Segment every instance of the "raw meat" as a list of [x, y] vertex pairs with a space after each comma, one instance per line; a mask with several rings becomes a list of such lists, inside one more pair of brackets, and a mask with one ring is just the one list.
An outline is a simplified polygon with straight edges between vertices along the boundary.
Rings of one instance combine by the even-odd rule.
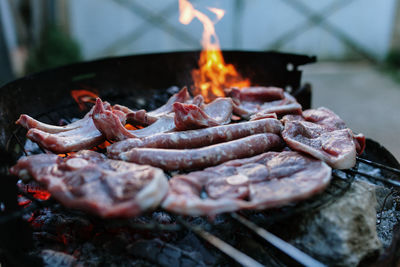
[[286, 151], [282, 152], [268, 152], [254, 157], [229, 161], [215, 167], [211, 167], [204, 170], [175, 176], [169, 181], [170, 187], [168, 194], [162, 203], [162, 207], [169, 211], [186, 215], [213, 215], [224, 212], [230, 212], [242, 209], [254, 209], [258, 210], [282, 206], [286, 204], [305, 199], [322, 191], [328, 185], [331, 178], [331, 168], [323, 162], [293, 151]]
[[[261, 117], [266, 114], [271, 113], [275, 113], [280, 116], [287, 114], [301, 114], [302, 108], [295, 98], [288, 93], [284, 92], [283, 89], [272, 87], [248, 87], [244, 91], [236, 88], [232, 88], [226, 92], [233, 100], [233, 111], [235, 114], [247, 119], [252, 115], [256, 114], [255, 117]], [[260, 111], [261, 115], [257, 115]]]
[[[65, 126], [55, 126], [42, 123], [35, 120], [26, 115], [21, 115], [21, 116], [17, 123], [29, 129], [26, 136], [33, 141], [36, 142], [42, 147], [55, 153], [67, 153], [91, 148], [105, 141], [105, 139], [101, 132], [98, 131], [94, 124], [92, 119], [94, 108], [84, 116], [84, 118]], [[125, 115], [119, 111], [112, 111], [110, 105], [106, 102], [101, 104], [102, 109], [106, 110], [114, 115], [119, 122], [125, 120]]]
[[285, 125], [285, 129], [282, 133], [282, 136], [290, 148], [309, 154], [326, 162], [333, 168], [341, 169], [345, 169], [353, 167], [356, 161], [356, 155], [357, 151], [361, 152], [365, 146], [365, 137], [362, 135], [355, 136], [350, 129], [346, 128], [345, 123], [337, 115], [327, 108], [322, 107], [320, 108], [307, 110], [303, 112], [303, 116], [292, 116], [294, 115], [285, 116], [282, 120]]
[[148, 148], [134, 148], [119, 154], [118, 158], [123, 160], [140, 164], [147, 164], [167, 170], [185, 170], [202, 168], [219, 164], [229, 160], [248, 157], [259, 154], [272, 149], [280, 148], [283, 146], [283, 142], [280, 136], [270, 133], [266, 133], [264, 134], [257, 134], [232, 141], [222, 143], [201, 148], [193, 149], [170, 149]]
[[[186, 87], [184, 87], [177, 93], [170, 97], [166, 104], [160, 107], [155, 110], [148, 112], [144, 110], [133, 111], [126, 107], [118, 105], [115, 105], [114, 108], [122, 111], [127, 114], [127, 121], [130, 122], [141, 125], [146, 126], [150, 125], [157, 121], [161, 117], [170, 113], [173, 112], [173, 103], [185, 103], [191, 100], [191, 98]], [[201, 100], [197, 98], [196, 101]]]
[[129, 130], [124, 127], [124, 125], [115, 113], [109, 110], [104, 109], [102, 102], [99, 98], [96, 101], [93, 117], [94, 124], [99, 131], [109, 140], [124, 140], [128, 138], [144, 137], [159, 133], [171, 131], [175, 129], [174, 119], [173, 114], [164, 115], [160, 117], [151, 125], [141, 129], [137, 130]]
[[[19, 119], [15, 122], [28, 130], [32, 128], [33, 128], [49, 133], [56, 133], [68, 131], [84, 127], [87, 125], [87, 121], [90, 121], [93, 113], [93, 107], [83, 118], [67, 125], [63, 126], [56, 126], [40, 122], [25, 114], [20, 115]], [[109, 103], [105, 102], [102, 104], [104, 105], [104, 109], [108, 110], [112, 109]]]
[[[129, 130], [125, 128], [120, 119], [116, 115], [114, 110], [112, 111], [104, 109], [101, 99], [97, 99], [93, 115], [93, 121], [98, 130], [105, 135], [107, 139], [119, 141], [131, 138], [140, 138], [153, 135], [155, 134], [169, 132], [177, 130], [174, 121], [176, 117], [174, 113], [170, 113], [162, 115], [152, 124], [144, 128], [136, 130]], [[213, 116], [217, 118], [219, 124], [226, 123], [228, 113], [231, 114], [230, 109], [229, 109], [231, 101], [222, 99], [222, 100], [216, 102], [214, 105], [206, 106], [208, 108], [201, 111], [208, 117]], [[198, 122], [187, 118], [185, 119], [178, 120], [182, 129], [192, 128], [194, 127], [198, 129], [199, 125], [205, 126], [202, 122], [203, 117], [197, 117]], [[202, 104], [202, 97], [195, 97], [191, 102], [200, 105]], [[228, 110], [221, 111], [217, 114], [215, 105], [219, 104]], [[192, 107], [198, 107], [193, 104], [182, 104]], [[173, 105], [180, 105], [180, 103], [176, 103]]]
[[234, 88], [230, 89], [232, 90], [227, 90], [228, 94], [232, 97], [237, 99], [241, 101], [258, 102], [267, 102], [275, 100], [283, 99], [284, 97], [284, 93], [283, 89], [275, 87], [245, 87], [240, 89]]
[[175, 116], [174, 120], [176, 129], [181, 131], [186, 130], [202, 128], [226, 124], [228, 124], [232, 115], [232, 100], [229, 98], [218, 98], [210, 103], [201, 107], [192, 104], [174, 103], [173, 107], [174, 107]]
[[9, 170], [14, 175], [22, 177], [30, 176], [40, 183], [44, 185], [51, 195], [68, 208], [74, 208], [90, 212], [102, 217], [130, 217], [135, 216], [146, 210], [156, 207], [168, 191], [168, 181], [162, 170], [146, 165], [138, 165], [121, 161], [107, 159], [104, 155], [93, 151], [83, 150], [65, 158], [49, 154], [42, 154], [21, 158], [15, 166]]
[[280, 134], [283, 129], [281, 122], [275, 119], [259, 119], [261, 120], [218, 126], [195, 130], [157, 134], [142, 138], [130, 138], [113, 144], [107, 148], [108, 156], [117, 157], [120, 153], [128, 151], [133, 148], [143, 147], [154, 148], [183, 149], [202, 147], [233, 140], [259, 133], [269, 133]]

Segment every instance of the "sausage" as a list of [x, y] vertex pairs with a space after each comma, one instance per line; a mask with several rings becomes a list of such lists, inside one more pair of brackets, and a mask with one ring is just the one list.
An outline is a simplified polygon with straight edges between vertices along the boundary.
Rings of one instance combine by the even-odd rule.
[[119, 159], [140, 164], [147, 164], [153, 166], [159, 167], [165, 170], [187, 170], [207, 167], [217, 165], [230, 160], [248, 157], [263, 153], [271, 149], [283, 147], [284, 143], [280, 136], [270, 133], [266, 133], [262, 134], [257, 134], [232, 141], [200, 148], [192, 149], [171, 149], [149, 148], [134, 148], [126, 152], [120, 153], [118, 157]]
[[281, 122], [275, 119], [268, 118], [255, 121], [245, 122], [207, 128], [203, 129], [178, 132], [174, 132], [157, 134], [139, 139], [140, 138], [131, 138], [115, 143], [107, 148], [109, 157], [114, 157], [122, 152], [126, 152], [133, 148], [143, 147], [154, 148], [183, 149], [202, 147], [233, 140], [245, 137], [253, 134], [266, 133], [270, 133], [279, 134], [283, 128]]

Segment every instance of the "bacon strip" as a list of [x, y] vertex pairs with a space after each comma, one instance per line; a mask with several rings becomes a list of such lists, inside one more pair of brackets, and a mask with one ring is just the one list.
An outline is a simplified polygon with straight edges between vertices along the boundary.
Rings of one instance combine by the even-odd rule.
[[10, 173], [17, 176], [30, 176], [46, 187], [53, 197], [69, 208], [74, 208], [86, 211], [105, 218], [112, 217], [130, 217], [135, 216], [146, 210], [156, 207], [168, 191], [168, 183], [165, 175], [162, 170], [152, 167], [108, 159], [102, 154], [92, 151], [84, 150], [64, 158], [50, 154], [42, 154], [21, 158], [15, 166], [10, 169]]
[[258, 134], [231, 141], [196, 149], [185, 149], [181, 150], [173, 149], [145, 148], [133, 148], [127, 152], [119, 153], [118, 158], [123, 160], [140, 164], [147, 164], [152, 166], [159, 167], [165, 170], [184, 170], [202, 168], [219, 164], [229, 160], [253, 156], [262, 153], [271, 149], [282, 147], [284, 143], [278, 135], [269, 133], [264, 134]]
[[153, 148], [181, 149], [196, 148], [229, 141], [245, 137], [250, 135], [262, 133], [270, 133], [279, 134], [283, 129], [281, 122], [275, 119], [266, 118], [254, 121], [218, 126], [195, 130], [157, 134], [141, 138], [132, 138], [117, 142], [107, 147], [108, 156], [113, 157], [118, 157], [118, 154], [129, 151], [130, 149], [142, 147]]
[[240, 209], [255, 209], [259, 210], [281, 206], [307, 198], [320, 192], [328, 185], [331, 178], [331, 168], [323, 162], [293, 151], [286, 151], [282, 152], [269, 152], [249, 158], [233, 160], [220, 165], [203, 170], [175, 176], [169, 181], [170, 187], [168, 194], [162, 203], [162, 207], [169, 211], [181, 214], [196, 216], [201, 215], [214, 215], [219, 213], [236, 211]]

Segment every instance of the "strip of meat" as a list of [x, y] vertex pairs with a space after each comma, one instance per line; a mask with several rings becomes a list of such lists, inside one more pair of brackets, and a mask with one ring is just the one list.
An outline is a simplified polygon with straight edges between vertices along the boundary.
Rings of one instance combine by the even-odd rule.
[[[157, 118], [155, 122], [148, 126], [144, 128], [136, 130], [129, 130], [125, 128], [121, 121], [115, 113], [116, 111], [112, 110], [112, 111], [104, 109], [101, 100], [97, 98], [95, 108], [93, 114], [93, 119], [94, 123], [97, 128], [107, 139], [121, 141], [130, 138], [140, 138], [153, 135], [155, 134], [168, 132], [176, 130], [176, 126], [174, 120], [174, 113], [165, 114]], [[202, 97], [195, 97], [191, 102], [198, 104], [202, 104]], [[215, 106], [211, 106], [205, 111], [214, 112], [216, 110]], [[221, 115], [221, 119], [225, 119], [224, 115], [226, 116], [225, 112], [219, 114], [224, 114], [225, 114]], [[221, 100], [225, 105], [230, 100]], [[196, 123], [192, 121], [187, 123], [188, 125], [192, 125]], [[210, 113], [205, 115], [210, 116]], [[192, 103], [188, 105], [193, 106]], [[174, 103], [178, 105], [180, 103]], [[216, 103], [220, 103], [219, 101]]]
[[[173, 103], [184, 103], [188, 102], [191, 98], [186, 87], [183, 87], [179, 92], [170, 97], [168, 101], [164, 105], [160, 107], [155, 110], [148, 112], [144, 109], [136, 111], [131, 110], [125, 106], [115, 105], [114, 108], [122, 111], [127, 113], [127, 121], [130, 122], [145, 126], [151, 125], [155, 122], [161, 117], [169, 113], [173, 112]], [[197, 97], [196, 101], [200, 100]]]
[[174, 103], [173, 107], [174, 107], [175, 116], [174, 120], [176, 129], [181, 131], [186, 130], [202, 128], [226, 124], [228, 124], [232, 115], [232, 100], [229, 98], [218, 98], [206, 105], [201, 108], [197, 106], [192, 104]]
[[280, 134], [283, 129], [281, 122], [275, 119], [266, 118], [254, 121], [218, 126], [195, 130], [157, 134], [142, 138], [132, 138], [117, 142], [107, 147], [108, 156], [113, 157], [118, 157], [118, 154], [128, 151], [133, 148], [145, 147], [152, 148], [183, 149], [202, 147], [233, 140], [245, 137], [250, 135], [262, 133], [269, 133]]
[[304, 152], [324, 161], [328, 163], [331, 167], [339, 169], [345, 169], [353, 167], [356, 161], [356, 149], [352, 133], [350, 129], [346, 129], [331, 131], [327, 131], [323, 126], [313, 123], [305, 121], [290, 121], [285, 123], [285, 128], [282, 134], [282, 136], [289, 147], [295, 150]]
[[[302, 115], [304, 120], [316, 123], [326, 128], [327, 130], [332, 131], [342, 129], [346, 129], [347, 127], [344, 121], [336, 114], [332, 111], [324, 107], [320, 107], [316, 109], [311, 109], [304, 111]], [[353, 137], [353, 141], [355, 142], [357, 154], [361, 155], [365, 148], [366, 143], [366, 139], [364, 135], [360, 133], [356, 135], [352, 133]]]
[[[249, 87], [244, 91], [234, 88], [228, 91], [228, 95], [232, 97], [234, 105], [233, 106], [233, 112], [238, 115], [246, 119], [250, 117], [251, 115], [256, 114], [255, 116], [260, 117], [264, 114], [271, 113], [275, 113], [280, 116], [287, 114], [301, 114], [302, 108], [295, 98], [288, 93], [283, 91], [283, 89], [271, 87]], [[271, 93], [263, 95], [263, 92], [267, 92], [269, 89]], [[258, 112], [262, 114], [257, 115]]]
[[282, 120], [285, 125], [285, 130], [282, 134], [285, 140], [291, 148], [299, 150], [312, 155], [325, 161], [333, 167], [341, 169], [349, 168], [354, 166], [356, 153], [361, 154], [365, 148], [365, 136], [361, 134], [355, 135], [347, 127], [342, 119], [332, 111], [324, 107], [316, 109], [311, 109], [304, 111], [302, 116], [295, 116], [291, 115], [285, 116]]
[[[254, 157], [229, 161], [223, 164], [200, 171], [175, 176], [169, 181], [170, 187], [168, 194], [162, 203], [162, 207], [169, 211], [186, 215], [213, 215], [224, 212], [230, 212], [242, 209], [255, 209], [260, 210], [268, 208], [279, 207], [297, 201], [305, 199], [324, 190], [331, 178], [331, 168], [323, 162], [293, 151], [285, 151], [283, 152], [268, 152]], [[201, 193], [204, 187], [205, 192]], [[207, 198], [203, 198], [206, 193]]]
[[184, 170], [202, 168], [219, 164], [229, 160], [253, 156], [264, 152], [273, 149], [281, 148], [284, 144], [282, 140], [278, 135], [269, 133], [258, 134], [231, 141], [196, 149], [185, 149], [181, 150], [173, 149], [145, 148], [134, 148], [126, 152], [121, 153], [118, 155], [119, 159], [140, 164], [147, 164], [167, 170]]
[[284, 93], [285, 98], [281, 100], [277, 100], [263, 103], [260, 108], [260, 111], [264, 113], [276, 113], [277, 115], [294, 114], [301, 114], [302, 112], [302, 107], [293, 96], [288, 93]]
[[[55, 153], [67, 153], [84, 149], [89, 149], [97, 145], [102, 143], [105, 139], [101, 132], [97, 130], [92, 120], [93, 108], [90, 112], [86, 114], [84, 118], [65, 126], [54, 126], [41, 123], [34, 120], [28, 120], [27, 125], [34, 126], [36, 125], [40, 127], [29, 129], [26, 136], [33, 141], [37, 143], [44, 148]], [[110, 111], [112, 107], [107, 103], [102, 104], [102, 108], [113, 114], [119, 121], [123, 121], [125, 119], [125, 115], [118, 111]]]
[[42, 154], [21, 158], [15, 166], [9, 170], [14, 175], [22, 177], [30, 176], [46, 187], [53, 197], [69, 208], [74, 208], [86, 211], [105, 218], [112, 217], [130, 217], [135, 216], [146, 210], [157, 206], [168, 191], [168, 183], [165, 175], [161, 169], [148, 166], [107, 159], [104, 155], [93, 151], [81, 151], [65, 158], [47, 154]]
[[101, 99], [98, 98], [96, 101], [95, 108], [93, 114], [93, 121], [95, 126], [107, 139], [112, 140], [124, 140], [128, 138], [132, 138], [143, 137], [159, 133], [166, 132], [170, 131], [175, 129], [174, 118], [172, 114], [164, 115], [158, 118], [156, 122], [147, 127], [137, 130], [130, 130], [126, 129], [121, 121], [114, 111], [104, 109]]
[[355, 165], [357, 152], [361, 153], [365, 146], [365, 137], [362, 135], [354, 135], [351, 130], [347, 128], [343, 120], [332, 111], [323, 107], [316, 109], [312, 109], [304, 111], [302, 116], [285, 116], [282, 120], [285, 125], [285, 130], [281, 133], [288, 146], [295, 150], [298, 150], [309, 154], [326, 162], [333, 168], [344, 169], [350, 168]]
[[274, 87], [245, 87], [237, 91], [237, 89], [233, 89], [233, 92], [229, 92], [239, 98], [241, 101], [260, 102], [267, 102], [275, 100], [283, 99], [284, 97], [284, 90], [280, 88]]
[[[56, 133], [68, 131], [75, 129], [84, 127], [87, 125], [87, 121], [90, 121], [93, 113], [93, 107], [83, 118], [67, 125], [63, 126], [57, 126], [44, 123], [40, 122], [25, 114], [20, 115], [19, 119], [15, 122], [28, 130], [32, 128], [34, 128], [42, 131], [48, 133]], [[109, 110], [111, 109], [110, 104], [104, 101], [103, 106], [104, 104], [104, 109]]]
[[272, 118], [276, 119], [278, 118], [276, 113], [269, 113], [259, 112], [255, 114], [250, 116], [250, 121], [258, 120], [268, 118]]

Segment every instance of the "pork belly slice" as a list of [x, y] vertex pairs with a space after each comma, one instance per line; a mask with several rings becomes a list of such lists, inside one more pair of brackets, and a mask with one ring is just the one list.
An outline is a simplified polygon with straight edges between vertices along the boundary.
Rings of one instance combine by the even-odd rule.
[[[152, 111], [148, 112], [144, 109], [136, 111], [131, 110], [125, 106], [117, 105], [114, 106], [114, 109], [120, 110], [127, 114], [127, 121], [138, 125], [147, 126], [152, 124], [158, 120], [159, 118], [172, 112], [173, 112], [173, 103], [185, 103], [190, 102], [191, 98], [188, 91], [186, 87], [183, 87], [179, 92], [170, 97], [168, 101], [162, 106]], [[195, 103], [202, 103], [202, 99], [196, 98]]]
[[324, 190], [331, 180], [331, 168], [325, 163], [300, 153], [291, 151], [282, 152], [268, 152], [254, 157], [229, 161], [217, 166], [203, 170], [175, 176], [169, 181], [170, 185], [169, 192], [161, 205], [166, 210], [180, 214], [196, 216], [197, 215], [214, 215], [219, 213], [236, 211], [242, 209], [254, 209], [259, 210], [279, 207], [290, 203], [308, 198]]
[[217, 98], [210, 103], [201, 107], [192, 104], [176, 103], [173, 104], [175, 115], [174, 120], [176, 129], [181, 131], [186, 130], [202, 128], [226, 124], [228, 124], [232, 115], [232, 100], [229, 98]]
[[118, 154], [128, 151], [133, 148], [145, 147], [150, 148], [183, 149], [202, 147], [224, 142], [230, 141], [248, 136], [250, 135], [262, 133], [269, 133], [280, 134], [283, 129], [281, 122], [275, 119], [268, 118], [262, 120], [238, 123], [218, 126], [201, 129], [157, 134], [142, 138], [130, 138], [113, 144], [107, 147], [108, 157], [118, 157]]
[[229, 160], [248, 157], [259, 154], [272, 149], [277, 149], [283, 147], [284, 143], [280, 136], [270, 133], [257, 134], [231, 141], [195, 149], [171, 149], [149, 148], [133, 148], [126, 152], [120, 153], [117, 157], [122, 160], [142, 164], [146, 164], [168, 170], [187, 170], [203, 168], [220, 164]]
[[61, 202], [64, 206], [89, 212], [104, 218], [115, 217], [132, 217], [157, 206], [168, 191], [168, 182], [164, 172], [160, 169], [145, 165], [138, 165], [121, 161], [107, 159], [104, 155], [93, 151], [84, 150], [64, 158], [55, 155], [47, 154], [34, 155], [22, 158], [9, 170], [13, 175], [24, 177], [28, 175], [44, 186], [54, 198]]
[[[45, 124], [33, 119], [26, 115], [21, 115], [21, 116], [17, 123], [29, 129], [26, 136], [33, 141], [39, 144], [43, 148], [55, 153], [67, 153], [84, 149], [89, 149], [105, 141], [105, 139], [101, 132], [97, 130], [93, 122], [92, 118], [94, 110], [94, 106], [83, 118], [65, 126], [56, 126]], [[124, 121], [125, 115], [118, 111], [111, 111], [111, 106], [106, 102], [101, 104], [103, 109], [113, 113], [119, 121]]]
[[290, 148], [309, 154], [328, 163], [331, 167], [339, 169], [346, 169], [355, 166], [357, 152], [361, 153], [365, 146], [365, 137], [362, 135], [354, 135], [351, 130], [347, 128], [343, 120], [329, 109], [321, 107], [322, 108], [307, 110], [303, 112], [303, 116], [295, 116], [291, 115], [285, 116], [282, 120], [285, 126], [282, 136]]
[[280, 116], [287, 114], [301, 114], [302, 108], [295, 98], [288, 93], [284, 92], [284, 89], [273, 87], [250, 87], [241, 89], [233, 88], [227, 91], [227, 95], [233, 99], [233, 112], [237, 115], [247, 119], [254, 114], [257, 117], [263, 117], [264, 114], [274, 113]]

